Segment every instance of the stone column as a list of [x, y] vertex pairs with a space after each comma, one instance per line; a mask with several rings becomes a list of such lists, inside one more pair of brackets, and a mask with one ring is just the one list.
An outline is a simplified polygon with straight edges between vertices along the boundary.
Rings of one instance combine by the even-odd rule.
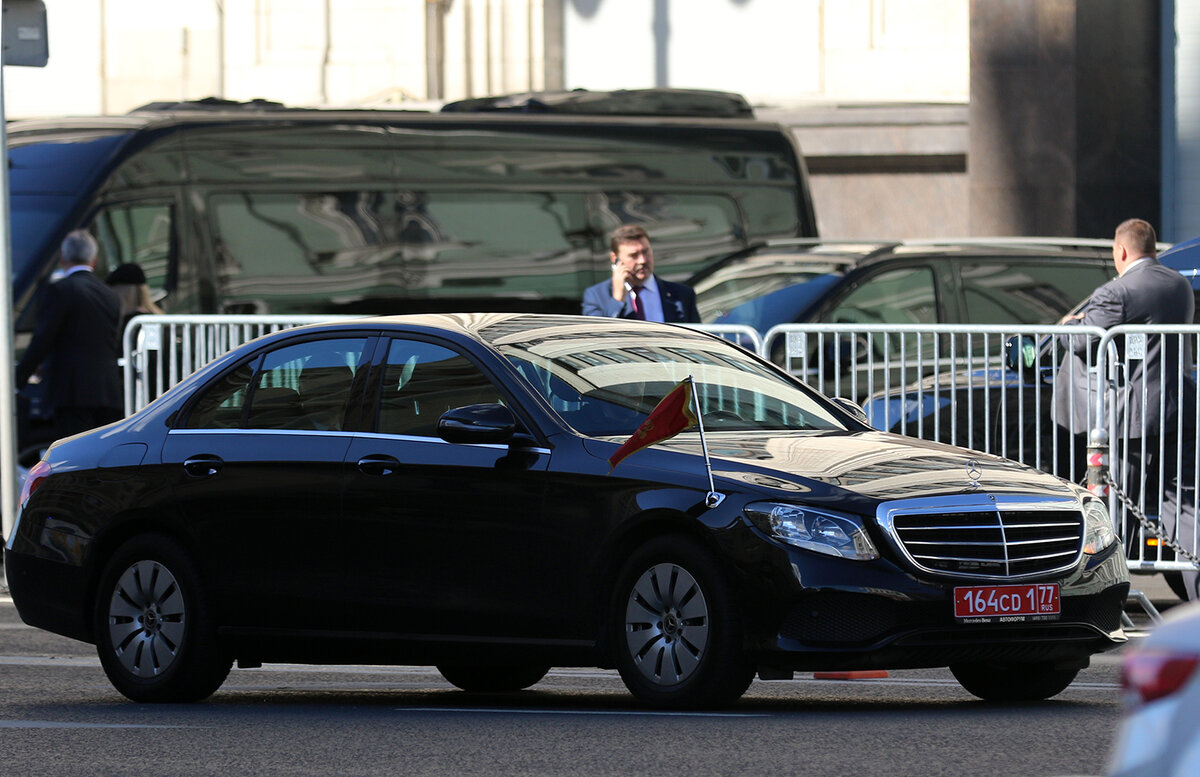
[[968, 158], [970, 230], [973, 235], [1032, 235], [1109, 238], [1117, 222], [1137, 215], [1158, 224], [1160, 214], [1159, 175], [1160, 142], [1158, 3], [1154, 0], [972, 0], [970, 12], [971, 61]]

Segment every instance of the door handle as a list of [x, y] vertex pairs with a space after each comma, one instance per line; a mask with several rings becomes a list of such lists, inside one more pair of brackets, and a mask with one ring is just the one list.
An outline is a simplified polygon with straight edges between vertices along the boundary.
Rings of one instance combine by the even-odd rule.
[[223, 466], [223, 460], [215, 456], [196, 456], [185, 460], [183, 464], [183, 468], [188, 475], [195, 478], [199, 478], [210, 477], [218, 473]]
[[357, 465], [358, 469], [363, 473], [369, 475], [384, 476], [393, 474], [399, 467], [400, 461], [394, 457], [385, 455], [369, 455], [358, 460]]

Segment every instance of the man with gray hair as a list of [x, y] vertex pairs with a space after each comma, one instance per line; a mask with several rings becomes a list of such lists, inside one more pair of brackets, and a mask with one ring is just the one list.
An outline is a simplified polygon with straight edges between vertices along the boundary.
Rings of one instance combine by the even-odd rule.
[[97, 242], [86, 230], [76, 230], [67, 235], [61, 245], [61, 277], [45, 286], [40, 299], [36, 324], [30, 343], [16, 369], [16, 386], [21, 389], [37, 371], [44, 386], [44, 395], [53, 412], [53, 427], [56, 440], [118, 420], [123, 416], [123, 392], [117, 366], [120, 353], [121, 304], [116, 294], [93, 272], [98, 254]]

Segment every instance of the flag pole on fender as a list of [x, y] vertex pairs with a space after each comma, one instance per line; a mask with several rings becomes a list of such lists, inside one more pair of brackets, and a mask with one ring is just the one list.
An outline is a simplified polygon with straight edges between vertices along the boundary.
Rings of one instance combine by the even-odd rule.
[[719, 505], [724, 498], [723, 494], [716, 492], [709, 451], [707, 447], [702, 416], [699, 405], [699, 401], [695, 394], [693, 381], [693, 377], [689, 375], [687, 380], [694, 389], [690, 392], [697, 424], [709, 485], [709, 490], [705, 500], [706, 507], [711, 509]]
[[679, 383], [659, 402], [629, 439], [609, 458], [610, 472], [621, 460], [649, 445], [668, 439], [693, 426], [698, 428], [710, 488], [705, 500], [706, 507], [713, 508], [720, 504], [725, 496], [716, 492], [698, 401], [695, 396], [693, 379], [690, 375]]

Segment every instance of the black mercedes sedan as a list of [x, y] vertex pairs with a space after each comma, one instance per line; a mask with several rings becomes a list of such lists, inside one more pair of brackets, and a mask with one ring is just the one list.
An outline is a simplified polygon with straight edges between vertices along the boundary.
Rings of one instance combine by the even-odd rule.
[[[988, 700], [1044, 699], [1063, 691], [1093, 654], [1124, 643], [1121, 615], [1128, 588], [1127, 568], [1104, 504], [1075, 485], [1002, 458], [872, 430], [852, 405], [826, 398], [764, 360], [708, 334], [680, 326], [584, 317], [486, 313], [373, 318], [302, 327], [265, 336], [217, 359], [129, 419], [55, 443], [27, 478], [4, 560], [12, 597], [25, 623], [94, 644], [108, 678], [121, 693], [138, 702], [201, 700], [217, 690], [231, 670], [275, 662], [435, 665], [450, 683], [471, 692], [514, 691], [536, 684], [552, 666], [615, 667], [634, 696], [652, 706], [679, 708], [724, 706], [737, 700], [753, 680], [789, 678], [794, 671], [949, 667], [967, 691]], [[683, 380], [690, 387], [685, 428], [673, 437], [615, 455]]]

